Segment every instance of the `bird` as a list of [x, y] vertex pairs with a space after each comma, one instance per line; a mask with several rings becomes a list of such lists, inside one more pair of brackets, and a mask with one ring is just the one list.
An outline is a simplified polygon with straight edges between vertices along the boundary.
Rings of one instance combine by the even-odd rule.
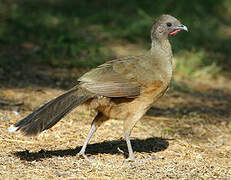
[[33, 136], [52, 127], [62, 118], [72, 110], [83, 103], [97, 112], [91, 124], [90, 130], [78, 155], [88, 159], [85, 153], [87, 145], [95, 131], [106, 121], [110, 119], [123, 120], [123, 131], [128, 150], [128, 157], [125, 161], [139, 161], [134, 154], [130, 139], [130, 135], [134, 126], [159, 98], [163, 96], [169, 87], [173, 73], [173, 58], [172, 49], [169, 41], [169, 37], [174, 35], [183, 30], [188, 32], [188, 28], [184, 25], [176, 18], [167, 14], [163, 14], [156, 19], [151, 30], [151, 47], [146, 54], [138, 56], [131, 56], [115, 59], [107, 62], [87, 72], [79, 78], [76, 86], [59, 96], [46, 103], [23, 119], [14, 124], [9, 127], [8, 132], [14, 132], [20, 130], [24, 135]]

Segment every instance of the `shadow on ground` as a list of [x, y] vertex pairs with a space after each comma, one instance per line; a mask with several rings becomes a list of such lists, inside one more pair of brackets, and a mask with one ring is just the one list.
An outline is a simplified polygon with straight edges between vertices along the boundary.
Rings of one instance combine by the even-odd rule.
[[[74, 149], [56, 150], [41, 150], [38, 152], [31, 152], [31, 154], [28, 150], [15, 152], [13, 153], [17, 158], [18, 156], [21, 160], [32, 161], [37, 160], [37, 161], [48, 158], [51, 158], [55, 156], [57, 157], [72, 156], [76, 156], [80, 150], [82, 146], [79, 146]], [[105, 141], [101, 143], [89, 144], [87, 147], [86, 151], [86, 155], [107, 154], [118, 154], [120, 153], [118, 149], [118, 148], [124, 151], [124, 155], [126, 158], [128, 154], [127, 151], [126, 142], [123, 140], [115, 140], [113, 141]], [[131, 140], [132, 145], [135, 152], [157, 152], [165, 150], [169, 145], [168, 141], [166, 141], [171, 139], [166, 139], [155, 137], [153, 138], [149, 138], [141, 140], [139, 139]]]
[[[221, 89], [212, 88], [204, 92], [193, 89], [190, 89], [190, 91], [184, 91], [178, 90], [179, 94], [179, 96], [184, 97], [189, 97], [190, 99], [186, 99], [183, 103], [181, 102], [173, 107], [160, 108], [156, 107], [152, 107], [147, 113], [147, 115], [152, 116], [178, 117], [187, 116], [191, 114], [203, 115], [207, 115], [208, 116], [213, 117], [213, 124], [214, 122], [215, 124], [214, 118], [227, 118], [231, 116], [231, 95], [230, 93], [226, 93], [225, 90]], [[173, 96], [178, 99], [178, 94], [177, 96]]]
[[84, 70], [80, 68], [76, 69], [66, 68], [55, 68], [51, 66], [47, 65], [42, 65], [24, 64], [19, 67], [13, 67], [13, 66], [8, 69], [1, 69], [1, 66], [0, 69], [0, 88], [24, 88], [22, 89], [29, 88], [34, 90], [38, 90], [43, 88], [44, 87], [61, 89], [65, 89], [65, 90], [69, 89], [75, 85], [77, 84], [77, 80], [80, 75], [86, 71], [88, 70], [86, 69]]

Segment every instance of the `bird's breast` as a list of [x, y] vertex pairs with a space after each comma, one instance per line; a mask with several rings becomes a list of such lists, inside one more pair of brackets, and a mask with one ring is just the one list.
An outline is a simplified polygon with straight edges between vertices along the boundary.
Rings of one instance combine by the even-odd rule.
[[145, 61], [140, 61], [140, 63], [138, 69], [139, 69], [138, 72], [140, 72], [138, 78], [140, 82], [144, 82], [144, 84], [152, 84], [156, 82], [156, 81], [160, 81], [164, 83], [165, 87], [166, 86], [170, 83], [172, 76], [172, 68], [171, 57], [164, 57], [159, 56], [158, 58], [156, 57], [151, 57], [149, 58]]

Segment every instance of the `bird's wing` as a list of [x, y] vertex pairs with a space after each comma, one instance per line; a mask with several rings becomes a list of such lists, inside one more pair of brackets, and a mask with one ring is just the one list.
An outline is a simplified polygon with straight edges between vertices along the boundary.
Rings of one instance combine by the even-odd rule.
[[109, 97], [135, 97], [140, 95], [141, 87], [142, 84], [139, 82], [138, 77], [141, 72], [142, 75], [142, 70], [138, 69], [140, 67], [140, 63], [144, 58], [146, 56], [131, 56], [126, 58], [118, 59], [114, 60], [101, 65], [94, 69], [88, 72], [78, 79], [80, 82], [82, 87], [86, 88], [89, 91], [95, 94], [104, 96]]

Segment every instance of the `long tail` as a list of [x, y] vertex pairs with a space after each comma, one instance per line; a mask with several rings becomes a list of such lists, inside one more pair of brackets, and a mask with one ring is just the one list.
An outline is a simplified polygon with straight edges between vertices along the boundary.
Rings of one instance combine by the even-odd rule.
[[85, 92], [81, 89], [77, 87], [76, 87], [54, 99], [45, 104], [23, 119], [13, 125], [12, 124], [8, 130], [9, 132], [13, 132], [19, 130], [20, 130], [26, 135], [36, 135], [41, 132], [54, 126], [57, 122], [74, 108], [79, 105], [91, 98], [93, 97], [92, 95]]

